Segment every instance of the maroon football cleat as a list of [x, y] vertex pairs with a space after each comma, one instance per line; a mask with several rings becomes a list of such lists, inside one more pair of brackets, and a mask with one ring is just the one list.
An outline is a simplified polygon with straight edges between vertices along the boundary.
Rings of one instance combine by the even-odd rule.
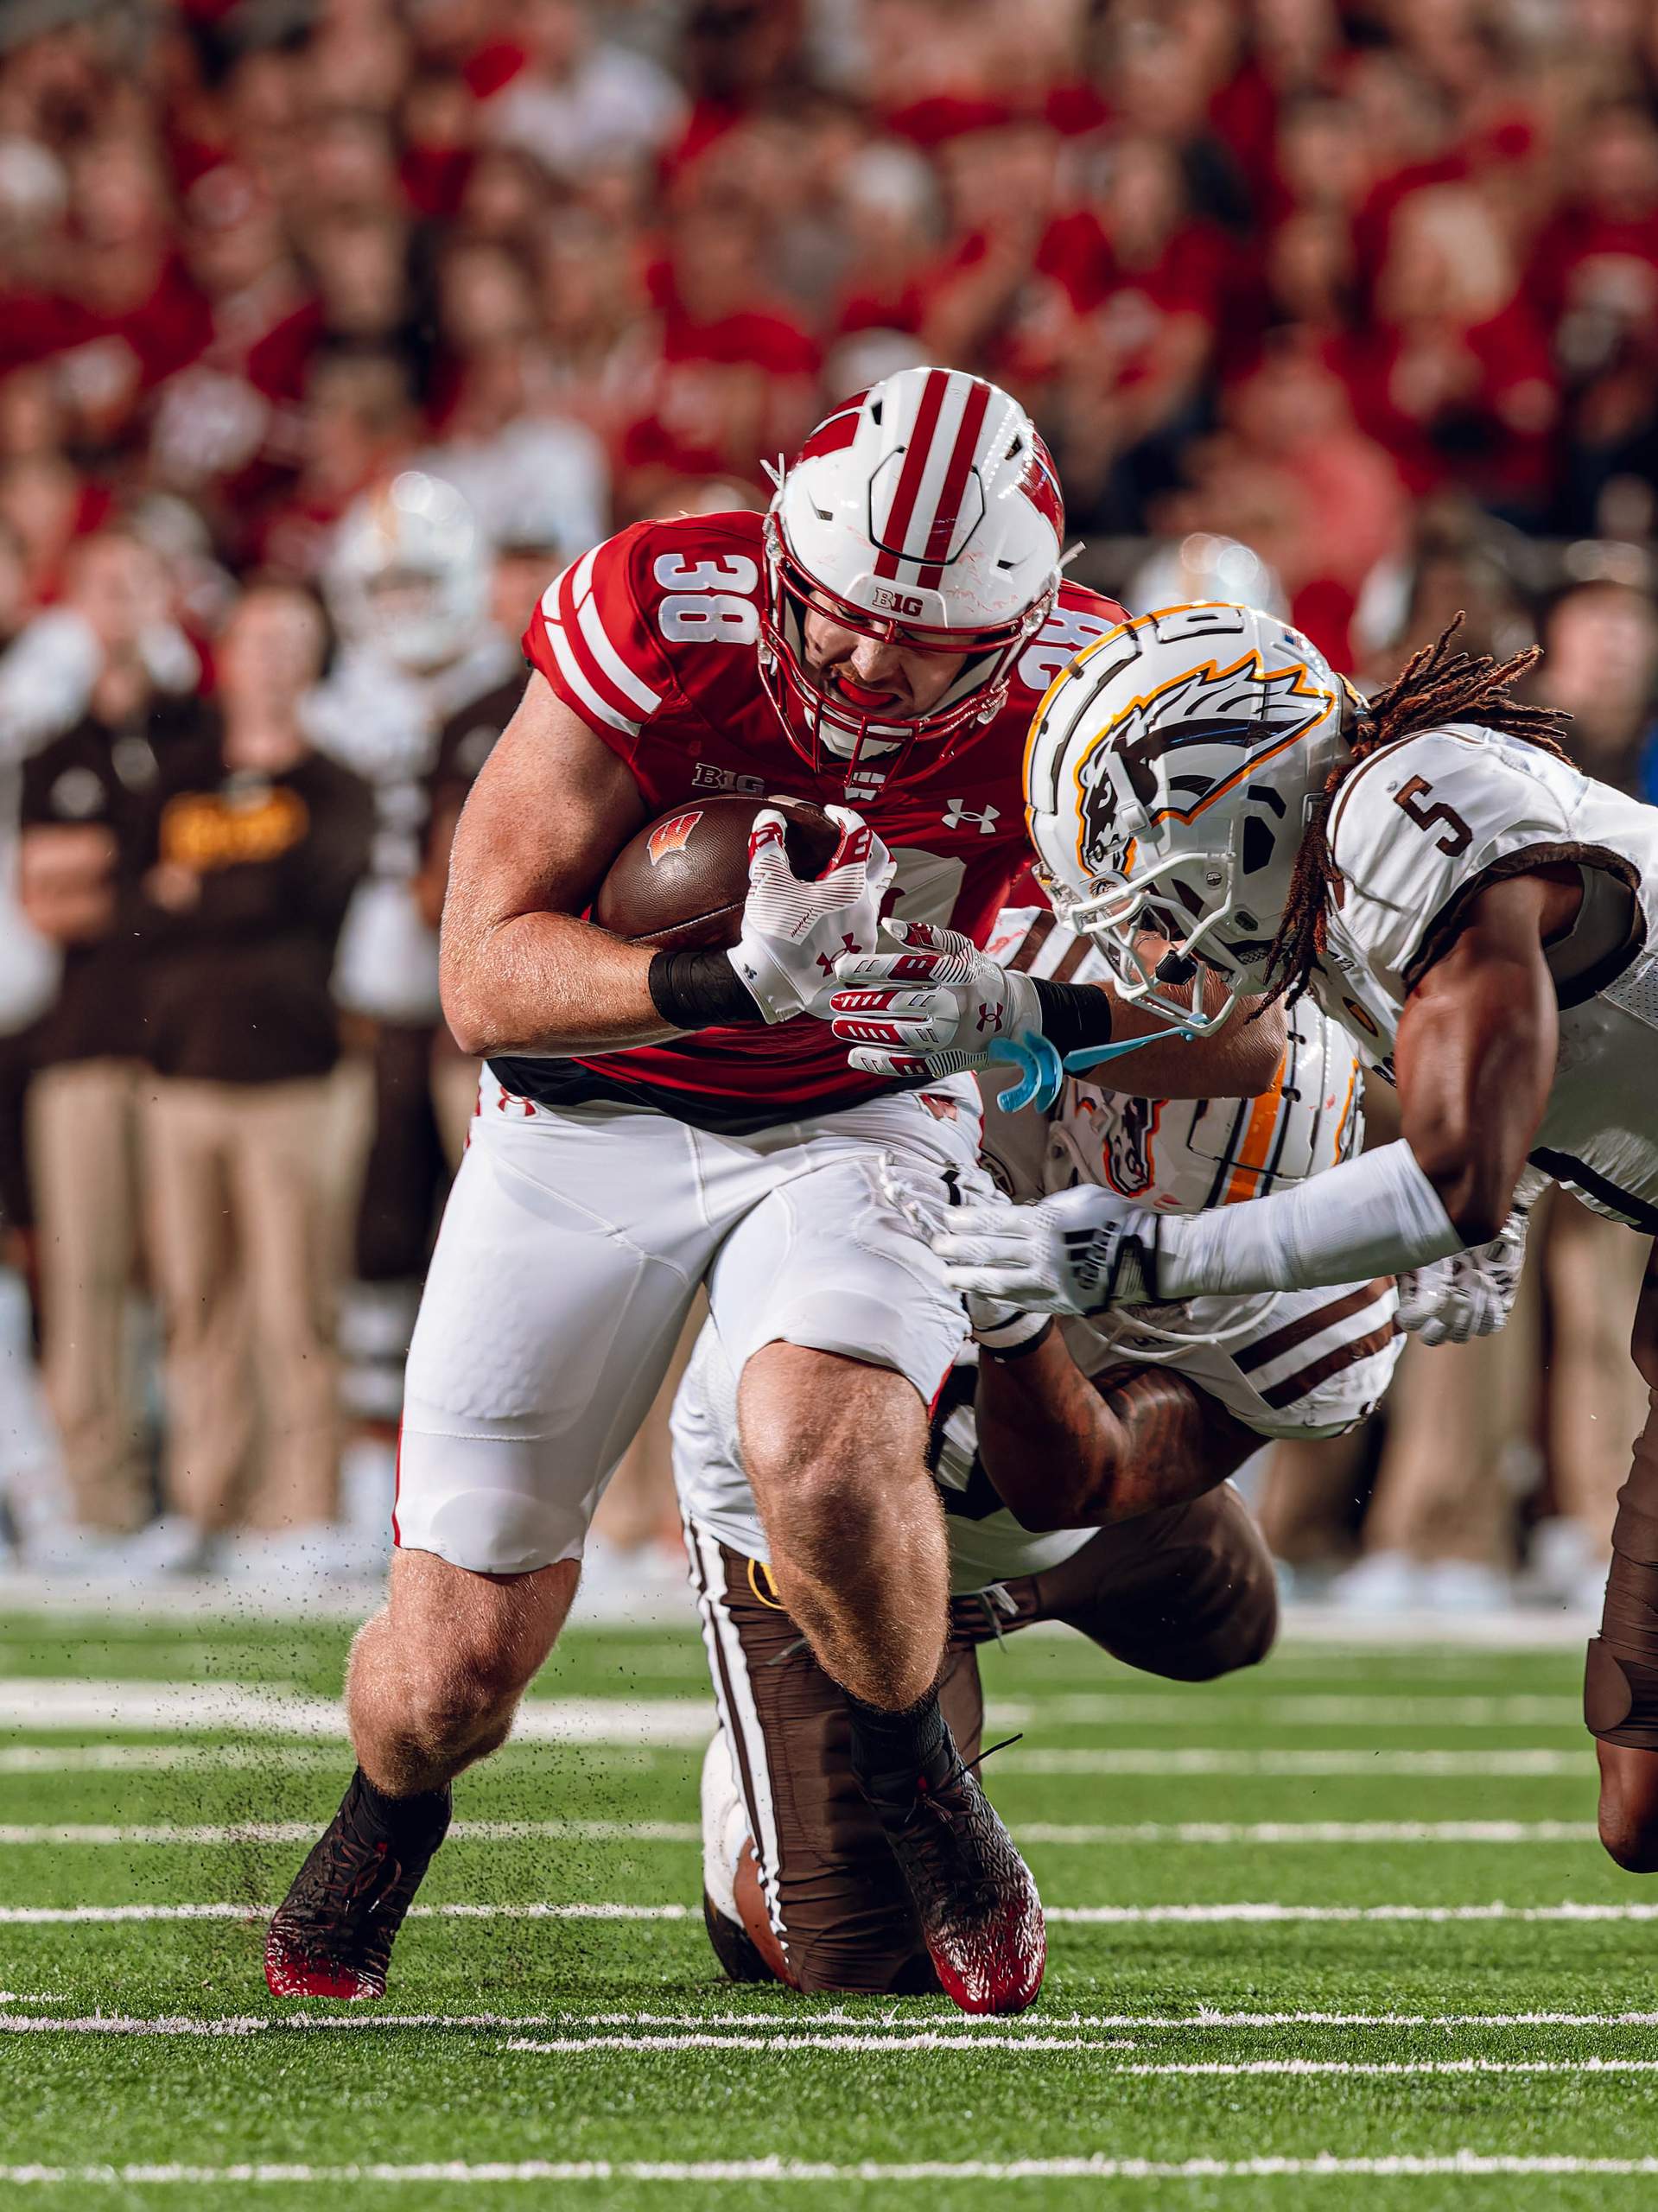
[[957, 1760], [943, 1783], [931, 1789], [923, 1783], [908, 1813], [895, 1821], [889, 1808], [877, 1804], [889, 1843], [905, 1880], [941, 1986], [962, 2011], [974, 2014], [1013, 2013], [1026, 2009], [1039, 1995], [1045, 1965], [1045, 1929], [1041, 1904], [1032, 1878], [975, 1774]]
[[267, 1986], [278, 1997], [314, 1996], [348, 2000], [384, 1997], [392, 1942], [448, 1826], [448, 1807], [416, 1846], [390, 1840], [368, 1813], [359, 1775], [355, 1776], [333, 1821], [308, 1856], [267, 1931], [264, 1961]]

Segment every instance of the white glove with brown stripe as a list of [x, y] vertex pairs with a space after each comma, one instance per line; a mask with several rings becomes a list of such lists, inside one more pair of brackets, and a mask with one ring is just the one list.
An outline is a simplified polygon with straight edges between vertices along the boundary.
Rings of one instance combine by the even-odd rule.
[[1507, 1325], [1518, 1294], [1526, 1253], [1530, 1199], [1517, 1202], [1496, 1239], [1426, 1264], [1399, 1277], [1398, 1320], [1401, 1327], [1431, 1347], [1448, 1343], [1459, 1344], [1498, 1332]]

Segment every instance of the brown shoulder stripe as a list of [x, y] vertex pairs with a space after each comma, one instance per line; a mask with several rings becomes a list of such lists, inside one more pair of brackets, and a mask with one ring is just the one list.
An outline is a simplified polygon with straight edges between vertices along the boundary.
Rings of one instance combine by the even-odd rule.
[[1032, 920], [1023, 941], [1012, 959], [1006, 963], [1010, 970], [1024, 972], [1032, 967], [1041, 948], [1056, 926], [1055, 918], [1051, 912], [1045, 910], [1038, 912]]
[[1400, 1332], [1396, 1320], [1390, 1316], [1388, 1322], [1363, 1337], [1341, 1343], [1316, 1361], [1261, 1393], [1262, 1402], [1275, 1410], [1283, 1410], [1337, 1374], [1385, 1350]]
[[1245, 1373], [1255, 1371], [1373, 1304], [1393, 1287], [1391, 1278], [1382, 1277], [1359, 1287], [1327, 1305], [1299, 1317], [1233, 1354], [1235, 1364]]
[[1089, 939], [1079, 935], [1074, 940], [1057, 965], [1052, 980], [1062, 982], [1069, 982], [1085, 962], [1092, 948]]

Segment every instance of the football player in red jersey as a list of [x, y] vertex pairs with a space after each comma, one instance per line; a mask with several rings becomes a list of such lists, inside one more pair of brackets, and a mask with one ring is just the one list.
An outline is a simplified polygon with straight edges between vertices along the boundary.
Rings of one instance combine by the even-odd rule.
[[[837, 956], [873, 950], [882, 912], [981, 942], [1026, 855], [1020, 776], [1026, 727], [1050, 680], [1122, 610], [1060, 576], [1062, 504], [1050, 460], [1026, 415], [1005, 392], [960, 372], [899, 373], [832, 414], [779, 480], [771, 510], [637, 524], [584, 555], [549, 588], [524, 639], [532, 671], [523, 702], [474, 786], [456, 833], [443, 931], [443, 1005], [459, 1045], [487, 1059], [472, 1141], [448, 1207], [409, 1358], [390, 1603], [357, 1639], [347, 1690], [358, 1773], [270, 1928], [266, 1973], [276, 1993], [380, 1994], [393, 1936], [448, 1823], [452, 1777], [501, 1744], [569, 1610], [593, 1506], [656, 1391], [699, 1283], [739, 1382], [741, 1444], [785, 1602], [855, 1713], [854, 1765], [899, 1859], [942, 1985], [968, 2010], [1015, 2010], [1035, 1997], [1045, 1955], [1041, 1911], [1028, 1872], [950, 1738], [935, 1693], [946, 1624], [947, 1543], [925, 1458], [929, 1408], [964, 1334], [962, 1308], [905, 1219], [905, 1191], [976, 1184], [979, 1109], [971, 1081], [851, 1071], [828, 1021]], [[582, 917], [616, 851], [652, 815], [716, 792], [778, 790], [840, 808], [842, 848], [816, 881], [791, 875], [774, 812], [757, 817], [740, 940], [734, 948], [659, 953], [603, 933]], [[1140, 1080], [1159, 1094], [1250, 1096], [1264, 1088], [1282, 1047], [1281, 1027], [1240, 1020], [1203, 1046], [1150, 1042]], [[1016, 994], [987, 962], [974, 1059]], [[1152, 1035], [1156, 1020], [1124, 1007], [1123, 1031]]]

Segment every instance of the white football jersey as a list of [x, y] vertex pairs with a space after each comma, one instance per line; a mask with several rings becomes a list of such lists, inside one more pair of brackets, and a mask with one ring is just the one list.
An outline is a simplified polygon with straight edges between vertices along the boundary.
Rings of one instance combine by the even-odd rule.
[[1408, 737], [1369, 758], [1348, 775], [1331, 809], [1329, 842], [1344, 887], [1331, 913], [1327, 950], [1312, 987], [1324, 1009], [1342, 1022], [1369, 1061], [1389, 1078], [1397, 1028], [1409, 992], [1452, 939], [1470, 901], [1494, 880], [1544, 864], [1570, 864], [1580, 869], [1585, 900], [1571, 935], [1547, 950], [1560, 1001], [1558, 1071], [1530, 1158], [1598, 1211], [1658, 1234], [1658, 810], [1590, 779], [1540, 748], [1462, 725]]
[[[984, 1165], [1007, 1195], [1026, 1201], [1085, 1180], [1119, 1189], [1135, 1179], [1140, 1202], [1186, 1211], [1264, 1193], [1335, 1165], [1357, 1147], [1359, 1069], [1341, 1031], [1312, 1007], [1302, 1006], [1273, 1090], [1255, 1102], [1143, 1102], [1072, 1077], [1052, 1113], [1001, 1111], [995, 1095], [1013, 1080], [1012, 1069], [994, 1066], [984, 1078]], [[1074, 1358], [1090, 1376], [1153, 1363], [1179, 1371], [1263, 1439], [1338, 1434], [1364, 1419], [1385, 1391], [1401, 1346], [1391, 1278], [1360, 1284], [1242, 1297], [1212, 1297], [1062, 1324]], [[977, 1348], [968, 1343], [934, 1409], [931, 1461], [948, 1514], [954, 1592], [1049, 1569], [1092, 1539], [1092, 1529], [1031, 1534], [1004, 1509], [979, 1458], [974, 1408]], [[713, 1326], [705, 1327], [676, 1402], [672, 1418], [675, 1477], [683, 1505], [701, 1525], [748, 1557], [765, 1558], [765, 1539], [740, 1461], [734, 1376]], [[1004, 911], [990, 944], [994, 956], [1030, 973], [1088, 981], [1105, 973], [1100, 955], [1041, 907]]]

